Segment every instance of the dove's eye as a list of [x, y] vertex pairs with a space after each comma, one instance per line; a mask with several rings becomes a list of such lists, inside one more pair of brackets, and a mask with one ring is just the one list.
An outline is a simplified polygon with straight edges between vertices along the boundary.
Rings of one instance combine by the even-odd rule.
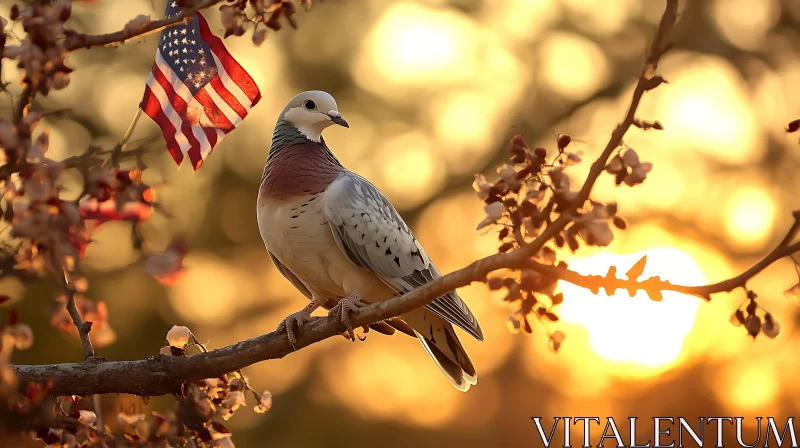
[[304, 107], [309, 110], [312, 110], [316, 108], [316, 104], [311, 100], [306, 100], [304, 103]]

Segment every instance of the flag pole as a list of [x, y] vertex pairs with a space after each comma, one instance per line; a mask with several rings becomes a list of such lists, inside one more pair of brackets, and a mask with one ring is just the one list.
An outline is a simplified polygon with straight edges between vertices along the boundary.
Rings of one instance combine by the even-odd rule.
[[118, 144], [120, 150], [124, 150], [125, 146], [132, 135], [135, 128], [142, 113], [141, 107], [138, 107], [135, 115], [127, 130]]
[[112, 150], [111, 155], [109, 162], [115, 168], [119, 166], [119, 161], [121, 157], [121, 153], [125, 148], [129, 139], [130, 139], [141, 115], [142, 111], [141, 107], [137, 107], [137, 111], [133, 119], [125, 133]]

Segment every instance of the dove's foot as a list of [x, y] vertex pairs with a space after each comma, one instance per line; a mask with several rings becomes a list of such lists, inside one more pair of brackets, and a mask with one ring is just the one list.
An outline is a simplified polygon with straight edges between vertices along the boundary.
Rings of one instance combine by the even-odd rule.
[[329, 312], [329, 315], [338, 315], [340, 320], [347, 327], [347, 336], [350, 340], [355, 341], [355, 335], [349, 314], [352, 313], [357, 314], [360, 312], [360, 308], [366, 305], [355, 294], [341, 299]]
[[279, 325], [277, 329], [279, 331], [285, 330], [289, 341], [293, 349], [296, 349], [296, 338], [294, 331], [305, 323], [317, 318], [311, 315], [311, 313], [316, 307], [307, 306], [307, 307], [300, 311], [291, 314], [284, 319]]

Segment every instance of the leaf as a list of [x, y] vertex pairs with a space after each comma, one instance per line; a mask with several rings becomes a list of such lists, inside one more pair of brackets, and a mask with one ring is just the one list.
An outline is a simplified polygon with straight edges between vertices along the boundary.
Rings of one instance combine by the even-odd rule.
[[658, 289], [656, 288], [652, 288], [654, 289], [646, 290], [646, 292], [652, 301], [659, 302], [663, 300], [663, 296], [662, 292]]
[[646, 265], [647, 257], [645, 254], [636, 264], [634, 264], [626, 274], [629, 280], [635, 280], [639, 278], [642, 274]]

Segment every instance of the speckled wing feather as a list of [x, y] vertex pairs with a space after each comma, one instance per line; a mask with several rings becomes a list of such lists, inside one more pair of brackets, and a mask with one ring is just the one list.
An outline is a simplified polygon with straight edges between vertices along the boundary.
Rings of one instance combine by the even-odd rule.
[[[388, 200], [367, 180], [346, 170], [328, 188], [324, 196], [324, 211], [340, 249], [353, 263], [378, 275], [383, 281], [397, 292], [404, 293], [442, 276], [409, 228]], [[483, 340], [483, 334], [477, 321], [467, 306], [454, 291], [434, 300], [426, 308], [461, 328], [479, 340]]]

